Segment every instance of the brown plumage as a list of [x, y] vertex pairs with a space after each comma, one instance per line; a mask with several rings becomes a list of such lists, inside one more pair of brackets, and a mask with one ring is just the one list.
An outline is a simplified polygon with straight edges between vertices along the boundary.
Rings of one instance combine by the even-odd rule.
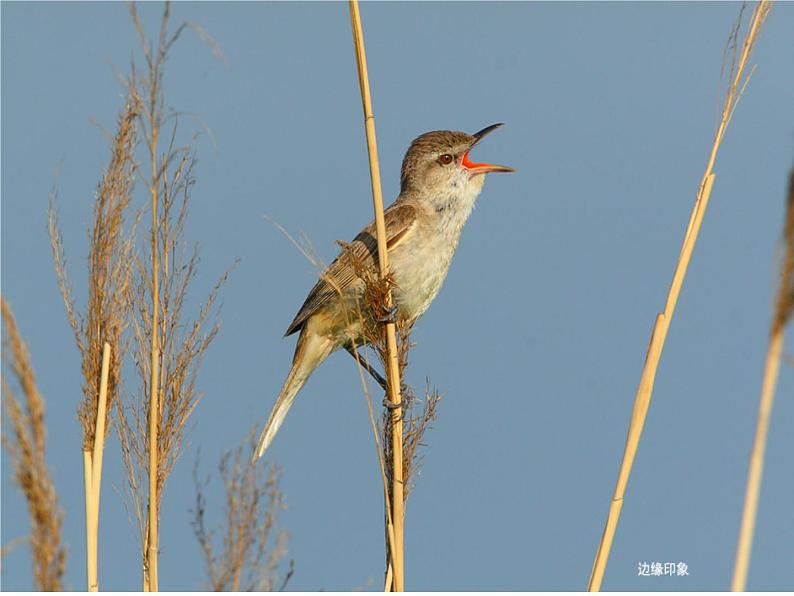
[[[349, 253], [343, 252], [328, 266], [312, 289], [286, 332], [285, 337], [301, 330], [306, 320], [314, 314], [330, 300], [345, 292], [354, 281], [360, 281], [356, 274], [351, 258], [359, 260], [360, 265], [373, 269], [377, 269], [378, 253], [374, 220], [346, 246]], [[392, 250], [405, 236], [415, 219], [416, 210], [410, 203], [394, 202], [384, 213], [387, 236], [387, 250]]]

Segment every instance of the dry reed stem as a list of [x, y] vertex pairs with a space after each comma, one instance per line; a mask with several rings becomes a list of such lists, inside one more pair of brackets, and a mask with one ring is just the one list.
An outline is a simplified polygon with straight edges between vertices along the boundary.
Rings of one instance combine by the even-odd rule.
[[[394, 525], [389, 487], [389, 477], [386, 471], [385, 455], [380, 441], [377, 424], [374, 417], [374, 411], [359, 353], [358, 348], [354, 343], [355, 359], [360, 380], [367, 405], [369, 418], [377, 454], [384, 498], [385, 509], [386, 537], [390, 552], [396, 548], [394, 529]], [[391, 584], [393, 577], [393, 570], [390, 557], [388, 557], [386, 577], [384, 591], [390, 591]]]
[[150, 187], [151, 197], [151, 246], [150, 250], [151, 262], [151, 274], [152, 294], [150, 348], [149, 423], [149, 471], [148, 475], [149, 481], [148, 521], [147, 530], [147, 574], [144, 581], [146, 591], [158, 591], [158, 516], [157, 512], [158, 498], [157, 484], [158, 474], [158, 440], [160, 405], [160, 388], [159, 372], [160, 352], [158, 326], [159, 320], [159, 268], [157, 244], [158, 221], [157, 217], [158, 197], [157, 156], [158, 124], [154, 123], [151, 129], [150, 149], [151, 171]]
[[[293, 574], [292, 563], [281, 583], [278, 577], [278, 568], [287, 551], [287, 533], [276, 529], [278, 514], [285, 508], [283, 496], [278, 487], [280, 474], [273, 464], [267, 468], [257, 465], [255, 458], [256, 452], [255, 427], [241, 445], [221, 457], [219, 468], [225, 495], [225, 521], [212, 529], [208, 529], [206, 520], [207, 500], [204, 491], [210, 480], [200, 481], [198, 477], [198, 460], [193, 472], [196, 489], [196, 505], [193, 514], [192, 525], [205, 559], [210, 587], [213, 591], [274, 591], [280, 582], [282, 590]], [[222, 537], [220, 550], [215, 537], [219, 531]]]
[[[738, 60], [734, 59], [739, 45], [733, 44], [733, 58], [728, 77], [729, 81], [723, 103], [721, 117], [690, 219], [663, 312], [657, 315], [640, 381], [636, 395], [623, 456], [605, 527], [594, 562], [588, 586], [588, 591], [599, 591], [602, 581], [620, 514], [624, 495], [650, 403], [656, 372], [666, 337], [709, 199], [715, 176], [713, 169], [718, 150], [735, 109], [752, 73], [743, 78], [745, 66], [772, 4], [768, 0], [761, 0], [754, 9]], [[740, 18], [729, 40], [738, 40], [742, 21], [740, 11]]]
[[105, 437], [105, 424], [107, 409], [107, 395], [109, 375], [110, 360], [112, 351], [109, 343], [105, 342], [103, 352], [99, 400], [96, 425], [97, 431], [97, 435], [94, 445], [94, 450], [92, 456], [92, 489], [97, 507], [97, 517], [100, 501], [102, 472]]
[[4, 331], [3, 346], [3, 360], [16, 379], [25, 397], [25, 407], [21, 404], [3, 374], [2, 389], [5, 418], [10, 427], [9, 432], [3, 432], [2, 441], [10, 456], [14, 469], [14, 478], [26, 499], [31, 523], [31, 543], [34, 578], [34, 584], [39, 591], [59, 591], [63, 589], [62, 581], [66, 563], [66, 550], [62, 543], [61, 536], [63, 513], [45, 460], [46, 430], [44, 418], [45, 408], [44, 401], [37, 387], [28, 348], [21, 337], [12, 312], [4, 298], [0, 297]]
[[393, 579], [393, 569], [390, 561], [387, 567], [386, 575], [384, 583], [384, 592], [388, 592], [392, 591]]
[[92, 452], [88, 450], [83, 450], [84, 491], [85, 515], [86, 557], [86, 591], [98, 591], [97, 544], [97, 536], [94, 532], [95, 508], [96, 510], [93, 489], [93, 475]]
[[105, 436], [105, 423], [107, 403], [107, 391], [110, 362], [110, 346], [106, 341], [104, 345], [101, 372], [100, 391], [98, 405], [96, 425], [96, 432], [93, 451], [83, 450], [85, 504], [86, 514], [86, 552], [87, 592], [99, 592], [98, 573], [98, 535], [101, 485], [102, 467]]
[[103, 352], [97, 419], [95, 424], [96, 432], [93, 453], [84, 449], [83, 454], [86, 510], [87, 590], [91, 592], [99, 591], [98, 574], [98, 537], [101, 485], [103, 456], [105, 439], [105, 423], [107, 407], [107, 393], [111, 353], [110, 344], [105, 342]]
[[[378, 460], [381, 477], [385, 508], [385, 527], [387, 543], [391, 553], [395, 547], [395, 538], [388, 476], [386, 470], [385, 453], [381, 445], [377, 424], [374, 417], [374, 411], [365, 376], [358, 348], [354, 341], [353, 348], [358, 372], [366, 402]], [[391, 557], [387, 556], [387, 567], [384, 585], [384, 592], [391, 591], [393, 576], [393, 569], [391, 561]], [[361, 320], [365, 320], [362, 315]]]
[[765, 451], [782, 351], [785, 327], [794, 310], [794, 168], [790, 175], [783, 239], [786, 246], [780, 272], [780, 282], [771, 326], [758, 413], [756, 432], [749, 464], [747, 484], [731, 588], [735, 592], [745, 591], [747, 579], [762, 479]]
[[[147, 166], [135, 168], [146, 184], [150, 198], [151, 220], [148, 242], [142, 245], [143, 256], [137, 260], [131, 285], [124, 300], [132, 322], [133, 355], [141, 385], [140, 393], [117, 409], [117, 428], [128, 480], [130, 507], [137, 520], [142, 549], [144, 590], [158, 590], [158, 523], [164, 485], [182, 449], [187, 421], [201, 399], [196, 383], [202, 358], [219, 329], [218, 310], [214, 307], [231, 268], [222, 275], [192, 321], [183, 315], [188, 290], [197, 273], [198, 250], [184, 242], [184, 231], [193, 186], [195, 158], [192, 143], [177, 146], [178, 113], [165, 111], [163, 90], [164, 68], [171, 48], [186, 27], [197, 31], [204, 40], [211, 40], [204, 30], [192, 23], [182, 23], [173, 32], [169, 32], [170, 4], [166, 2], [157, 39], [151, 44], [147, 39], [134, 4], [130, 4], [130, 15], [144, 55], [145, 68], [139, 73], [133, 64], [131, 76], [124, 81], [129, 95], [138, 99], [141, 108], [136, 127], [145, 143]], [[174, 121], [168, 134], [164, 128], [169, 121]]]
[[[404, 531], [404, 520], [402, 444], [402, 413], [400, 407], [400, 384], [395, 327], [394, 323], [385, 323], [385, 333], [389, 355], [386, 368], [390, 401], [396, 407], [391, 413], [391, 426], [393, 449], [393, 474], [391, 511], [394, 527], [394, 539], [395, 547], [391, 554], [394, 575], [393, 586], [395, 591], [403, 591], [404, 587], [403, 535]], [[349, 4], [353, 33], [364, 116], [369, 158], [378, 248], [379, 270], [384, 278], [388, 270], [388, 264], [386, 240], [374, 118], [372, 110], [362, 27], [358, 4], [358, 0], [350, 0]], [[391, 307], [391, 292], [387, 293], [387, 305]]]

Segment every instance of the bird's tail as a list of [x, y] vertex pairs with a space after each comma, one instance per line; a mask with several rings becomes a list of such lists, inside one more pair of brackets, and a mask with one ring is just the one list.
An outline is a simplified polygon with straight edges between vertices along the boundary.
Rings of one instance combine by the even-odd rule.
[[332, 351], [332, 342], [328, 339], [304, 329], [298, 340], [292, 366], [260, 437], [254, 460], [261, 458], [265, 451], [274, 439], [296, 396], [316, 368]]

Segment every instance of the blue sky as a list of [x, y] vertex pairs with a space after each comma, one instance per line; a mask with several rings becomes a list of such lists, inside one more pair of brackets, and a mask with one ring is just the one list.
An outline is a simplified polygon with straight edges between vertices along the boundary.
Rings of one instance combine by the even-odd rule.
[[[408, 381], [420, 388], [428, 376], [444, 397], [406, 513], [406, 586], [410, 589], [580, 590], [586, 584], [616, 477], [632, 403], [655, 313], [661, 310], [693, 200], [710, 148], [719, 103], [721, 53], [740, 6], [735, 3], [364, 3], [362, 9], [386, 201], [397, 195], [400, 160], [412, 137], [441, 127], [472, 132], [496, 121], [507, 124], [477, 148], [477, 159], [516, 166], [518, 174], [490, 177], [463, 236], [444, 289], [415, 329]], [[167, 106], [198, 114], [214, 134], [201, 136], [187, 237], [201, 246], [200, 271], [189, 299], [195, 305], [236, 257], [242, 260], [223, 292], [223, 328], [204, 361], [199, 384], [206, 396], [193, 417], [187, 447], [166, 487], [161, 526], [160, 585], [165, 590], [194, 589], [204, 581], [202, 557], [189, 525], [193, 494], [191, 473], [199, 448], [206, 468], [267, 416], [290, 363], [295, 339], [281, 336], [316, 278], [313, 268], [263, 215], [308, 238], [326, 262], [336, 254], [335, 239], [350, 239], [371, 219], [368, 168], [347, 5], [343, 3], [176, 3], [172, 20], [199, 22], [221, 45], [227, 64], [188, 31], [176, 45], [166, 73]], [[786, 180], [793, 159], [792, 83], [794, 4], [775, 5], [752, 59], [758, 66], [718, 156], [712, 199], [663, 354], [653, 399], [603, 586], [607, 590], [721, 590], [729, 587], [771, 312]], [[82, 475], [77, 404], [81, 397], [79, 359], [57, 289], [45, 227], [48, 193], [58, 184], [61, 222], [78, 302], [85, 297], [86, 232], [94, 189], [108, 158], [107, 142], [91, 120], [111, 128], [124, 98], [112, 68], [126, 73], [137, 42], [125, 8], [121, 3], [2, 3], [2, 288], [29, 343], [41, 390], [47, 400], [48, 458], [67, 515], [68, 585], [84, 586]], [[367, 412], [352, 359], [341, 353], [331, 357], [306, 384], [269, 454], [281, 467], [288, 508], [282, 517], [296, 571], [290, 589], [378, 589], [383, 571], [382, 498]], [[794, 589], [794, 511], [792, 366], [780, 370], [748, 589]], [[140, 586], [137, 539], [116, 490], [124, 487], [117, 442], [112, 439], [106, 455], [100, 541], [100, 579], [103, 589], [126, 590]], [[2, 454], [2, 543], [28, 533], [26, 512]], [[3, 560], [2, 589], [31, 589], [29, 550], [20, 546]], [[637, 577], [642, 562], [686, 561], [689, 577]], [[148, 32], [155, 33], [162, 5], [148, 2], [139, 9]], [[186, 118], [185, 133], [202, 127]]]

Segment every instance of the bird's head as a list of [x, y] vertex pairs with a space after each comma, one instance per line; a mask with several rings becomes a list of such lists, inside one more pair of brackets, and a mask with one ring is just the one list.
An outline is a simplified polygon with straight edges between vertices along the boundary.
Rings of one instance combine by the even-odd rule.
[[492, 172], [514, 172], [513, 168], [494, 164], [473, 162], [469, 154], [472, 148], [488, 134], [503, 125], [499, 123], [487, 127], [472, 135], [456, 131], [432, 131], [417, 137], [411, 144], [403, 161], [401, 173], [401, 193], [411, 192], [431, 196], [479, 192], [484, 182], [485, 174]]

